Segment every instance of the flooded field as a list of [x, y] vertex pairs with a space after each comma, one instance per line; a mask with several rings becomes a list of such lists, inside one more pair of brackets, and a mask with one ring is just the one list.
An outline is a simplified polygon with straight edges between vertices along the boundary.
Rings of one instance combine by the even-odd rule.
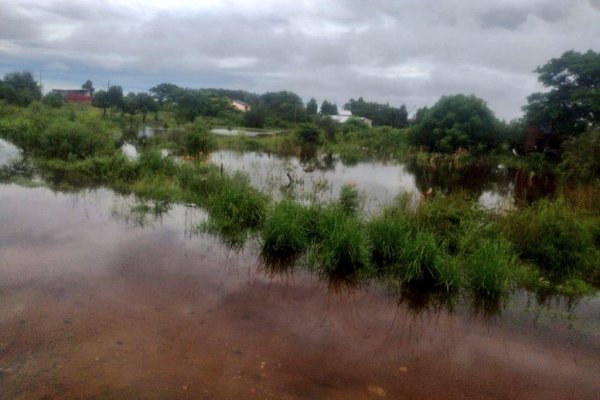
[[570, 307], [559, 301], [540, 306], [526, 294], [517, 294], [493, 313], [482, 313], [465, 298], [452, 312], [391, 295], [377, 286], [335, 289], [305, 271], [286, 276], [268, 273], [258, 263], [252, 243], [242, 252], [229, 251], [214, 236], [193, 234], [195, 226], [206, 217], [200, 209], [174, 206], [166, 213], [155, 217], [136, 213], [136, 202], [104, 190], [71, 194], [0, 184], [0, 399], [167, 399], [301, 399], [305, 398], [358, 399], [597, 399], [600, 392], [600, 298], [585, 299]]
[[532, 201], [549, 194], [556, 188], [552, 177], [531, 176], [516, 170], [510, 170], [501, 166], [496, 168], [472, 167], [462, 170], [429, 169], [425, 167], [417, 167], [392, 161], [387, 162], [379, 160], [365, 161], [347, 164], [333, 154], [320, 155], [303, 159], [296, 157], [283, 157], [263, 152], [239, 152], [228, 150], [220, 150], [211, 154], [210, 160], [230, 171], [243, 171], [249, 174], [251, 184], [277, 198], [290, 191], [301, 197], [314, 197], [323, 201], [330, 201], [337, 198], [342, 186], [349, 183], [355, 185], [362, 195], [366, 212], [375, 212], [382, 206], [390, 203], [400, 194], [409, 194], [415, 201], [428, 191], [432, 193], [440, 191], [444, 193], [459, 190], [467, 192], [475, 198], [483, 207], [493, 209], [509, 209], [514, 207], [515, 203]]

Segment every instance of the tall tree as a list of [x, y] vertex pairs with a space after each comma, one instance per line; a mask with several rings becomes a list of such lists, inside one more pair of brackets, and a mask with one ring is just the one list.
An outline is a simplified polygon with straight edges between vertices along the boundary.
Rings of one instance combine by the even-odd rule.
[[136, 108], [142, 115], [142, 119], [144, 124], [146, 121], [146, 117], [148, 112], [154, 112], [158, 111], [158, 105], [153, 97], [147, 93], [141, 92], [136, 95]]
[[321, 105], [320, 111], [321, 115], [338, 115], [338, 110], [337, 105], [326, 100], [324, 100]]
[[121, 86], [115, 85], [117, 86], [111, 86], [108, 90], [107, 94], [109, 106], [111, 110], [111, 117], [113, 114], [115, 109], [122, 107], [123, 103], [123, 90]]
[[92, 101], [92, 105], [96, 107], [104, 109], [103, 110], [103, 116], [106, 116], [106, 111], [109, 106], [110, 108], [110, 104], [108, 92], [104, 90], [100, 90], [94, 94]]
[[309, 115], [316, 115], [318, 111], [318, 105], [316, 99], [312, 98], [311, 98], [307, 104], [306, 107], [306, 113]]
[[528, 103], [524, 108], [526, 122], [532, 126], [545, 126], [547, 130], [563, 137], [578, 135], [583, 132], [591, 125], [600, 125], [600, 54], [590, 50], [585, 53], [570, 51], [564, 53], [561, 57], [553, 59], [535, 70], [539, 75], [538, 79], [546, 87], [550, 88], [550, 92], [542, 93], [534, 93], [528, 97]]
[[392, 107], [388, 104], [382, 104], [374, 102], [367, 102], [360, 96], [358, 100], [350, 99], [349, 102], [344, 105], [344, 109], [351, 111], [353, 115], [370, 119], [374, 125], [385, 125], [398, 128], [405, 128], [408, 124], [408, 113], [405, 106], [403, 105], [399, 108]]

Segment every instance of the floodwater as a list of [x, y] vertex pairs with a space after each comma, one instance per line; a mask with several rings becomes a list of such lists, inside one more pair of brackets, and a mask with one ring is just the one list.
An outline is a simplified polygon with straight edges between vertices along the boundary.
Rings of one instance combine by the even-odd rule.
[[19, 149], [11, 143], [4, 140], [0, 138], [0, 166], [4, 166], [9, 164], [13, 161], [18, 159], [21, 157], [21, 153]]
[[247, 251], [231, 252], [213, 236], [192, 234], [194, 227], [206, 217], [201, 210], [174, 205], [167, 213], [148, 216], [136, 213], [135, 202], [104, 189], [76, 194], [55, 193], [45, 188], [27, 188], [0, 184], [0, 399], [15, 399], [382, 399], [598, 399], [600, 388], [600, 299], [584, 300], [571, 310], [560, 305], [540, 306], [523, 294], [514, 297], [496, 317], [480, 316], [466, 302], [453, 312], [428, 308], [420, 310], [375, 287], [334, 289], [304, 271], [289, 275], [270, 275], [259, 266], [251, 245]]
[[246, 129], [242, 129], [220, 128], [213, 128], [210, 132], [217, 135], [228, 136], [234, 136], [241, 135], [249, 137], [264, 136], [269, 136], [277, 133], [274, 131], [269, 131]]
[[458, 190], [469, 192], [484, 208], [504, 210], [514, 208], [516, 203], [523, 201], [531, 201], [552, 193], [555, 187], [549, 177], [530, 176], [516, 170], [509, 170], [501, 166], [492, 169], [483, 167], [472, 167], [461, 170], [452, 170], [420, 168], [392, 161], [363, 161], [350, 164], [345, 163], [333, 154], [306, 158], [290, 157], [283, 157], [264, 152], [237, 152], [229, 150], [221, 150], [211, 154], [211, 161], [230, 171], [243, 171], [249, 174], [251, 184], [276, 198], [291, 190], [300, 197], [310, 197], [329, 202], [338, 198], [341, 187], [345, 184], [353, 184], [362, 195], [366, 212], [375, 212], [401, 194], [406, 193], [415, 201], [429, 191], [433, 192], [440, 191], [446, 193]]

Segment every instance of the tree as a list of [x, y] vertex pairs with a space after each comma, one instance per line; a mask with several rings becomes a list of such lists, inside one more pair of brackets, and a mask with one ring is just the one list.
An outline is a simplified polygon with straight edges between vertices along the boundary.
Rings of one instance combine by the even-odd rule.
[[307, 104], [306, 107], [306, 111], [307, 115], [316, 115], [318, 111], [318, 105], [316, 99], [312, 98], [311, 98]]
[[0, 80], [0, 99], [4, 99], [9, 103], [24, 106], [28, 106], [32, 101], [40, 100], [42, 96], [41, 92], [41, 88], [34, 79], [32, 73], [28, 71], [21, 72], [14, 72], [6, 74], [3, 80]]
[[215, 141], [214, 136], [202, 122], [197, 121], [190, 127], [186, 130], [185, 143], [185, 150], [186, 154], [192, 155], [197, 158], [201, 153], [206, 154], [215, 148]]
[[181, 89], [180, 87], [174, 84], [168, 83], [163, 83], [151, 88], [149, 91], [155, 99], [160, 107], [161, 106], [166, 103], [174, 103], [176, 95]]
[[524, 108], [527, 124], [534, 127], [545, 126], [550, 133], [557, 134], [563, 137], [576, 136], [587, 130], [590, 125], [600, 125], [600, 54], [590, 50], [585, 53], [580, 53], [573, 51], [566, 52], [559, 58], [551, 60], [543, 66], [538, 67], [535, 71], [539, 74], [538, 80], [546, 87], [551, 89], [546, 93], [534, 93], [528, 97], [528, 103]]
[[328, 102], [329, 101], [325, 100], [322, 103], [320, 110], [321, 115], [338, 115], [338, 109], [336, 104]]
[[130, 115], [130, 124], [132, 123], [133, 117], [137, 111], [137, 101], [135, 93], [131, 92], [129, 92], [126, 96], [122, 98], [121, 105], [120, 107], [122, 112]]
[[136, 95], [135, 101], [136, 105], [136, 109], [142, 114], [142, 120], [144, 124], [146, 121], [146, 117], [148, 112], [158, 112], [158, 105], [152, 96], [147, 93], [141, 92]]
[[44, 96], [42, 99], [42, 102], [50, 107], [54, 108], [58, 108], [62, 107], [65, 101], [64, 100], [64, 96], [60, 93], [53, 91]]
[[460, 94], [449, 96], [444, 96], [432, 107], [425, 112], [420, 122], [412, 128], [409, 137], [413, 145], [424, 146], [430, 151], [452, 152], [460, 148], [482, 150], [496, 146], [499, 140], [500, 123], [483, 100], [472, 95], [468, 96]]
[[108, 92], [104, 90], [99, 90], [101, 91], [96, 92], [92, 100], [92, 105], [96, 107], [104, 109], [103, 110], [103, 116], [106, 116], [106, 111], [109, 106], [110, 108], [110, 104]]
[[111, 117], [116, 108], [121, 108], [123, 105], [123, 91], [121, 86], [112, 86], [108, 89], [107, 96], [108, 103], [111, 110]]
[[255, 106], [250, 110], [243, 115], [243, 126], [253, 128], [263, 128], [265, 124], [266, 117], [266, 113], [263, 107], [259, 106]]
[[299, 141], [303, 144], [319, 144], [321, 140], [320, 137], [320, 133], [319, 129], [315, 126], [311, 124], [306, 124], [306, 123], [299, 126], [296, 132], [297, 137]]
[[93, 85], [92, 81], [88, 79], [84, 84], [82, 84], [81, 88], [83, 89], [90, 90], [92, 96], [95, 90], [93, 86]]
[[373, 125], [384, 125], [399, 128], [405, 128], [408, 124], [408, 113], [405, 106], [403, 105], [399, 108], [392, 107], [388, 104], [382, 104], [374, 102], [367, 102], [360, 96], [358, 100], [350, 99], [349, 102], [344, 105], [344, 109], [351, 111], [354, 116], [362, 117], [370, 119], [373, 123]]
[[286, 122], [301, 122], [306, 120], [306, 111], [302, 99], [295, 93], [287, 91], [282, 91], [278, 92], [268, 92], [260, 96], [259, 105], [263, 107], [267, 118], [271, 118], [273, 120], [280, 120]]
[[179, 89], [172, 95], [174, 96], [173, 100], [176, 106], [175, 114], [178, 119], [182, 121], [192, 122], [197, 116], [205, 116], [209, 114], [211, 110], [211, 100], [208, 95], [200, 90], [194, 89], [189, 89]]

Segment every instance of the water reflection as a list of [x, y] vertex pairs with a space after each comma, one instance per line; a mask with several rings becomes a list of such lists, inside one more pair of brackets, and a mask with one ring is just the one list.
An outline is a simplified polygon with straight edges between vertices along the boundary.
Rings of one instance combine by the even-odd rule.
[[[585, 300], [567, 315], [570, 330], [566, 329], [561, 308], [535, 309], [535, 300], [519, 293], [500, 305], [502, 313], [491, 319], [481, 317], [483, 306], [472, 307], [471, 300], [406, 287], [395, 297], [384, 282], [367, 286], [358, 282], [323, 281], [301, 269], [280, 273], [255, 268], [258, 262], [251, 251], [231, 252], [212, 235], [189, 233], [189, 229], [203, 222], [206, 215], [200, 209], [138, 200], [103, 189], [82, 191], [78, 194], [55, 193], [47, 189], [0, 185], [0, 332], [3, 397], [74, 398], [128, 397], [203, 398], [207, 389], [212, 398], [255, 398], [274, 397], [307, 398], [350, 398], [371, 396], [373, 387], [386, 391], [388, 398], [443, 398], [448, 391], [467, 394], [495, 393], [503, 398], [515, 398], [514, 386], [529, 388], [539, 384], [542, 396], [591, 398], [598, 393], [597, 371], [600, 366], [598, 329], [599, 299]], [[152, 224], [140, 223], [131, 215], [148, 214]], [[486, 386], [473, 389], [474, 381]]]
[[212, 154], [210, 160], [217, 165], [222, 165], [230, 171], [240, 170], [248, 173], [252, 185], [279, 199], [286, 194], [293, 194], [301, 198], [310, 198], [322, 201], [330, 201], [336, 199], [342, 186], [347, 183], [353, 183], [364, 196], [366, 213], [376, 212], [381, 206], [389, 203], [400, 194], [409, 194], [414, 201], [437, 192], [446, 193], [462, 192], [467, 194], [485, 208], [505, 210], [552, 195], [557, 190], [557, 177], [551, 174], [539, 174], [502, 166], [491, 167], [482, 164], [466, 165], [417, 165], [413, 163], [402, 164], [391, 161], [361, 161], [348, 165], [335, 154], [319, 152], [317, 148], [303, 147], [299, 157], [290, 156], [284, 157], [264, 152], [238, 152], [227, 150], [216, 151]]

